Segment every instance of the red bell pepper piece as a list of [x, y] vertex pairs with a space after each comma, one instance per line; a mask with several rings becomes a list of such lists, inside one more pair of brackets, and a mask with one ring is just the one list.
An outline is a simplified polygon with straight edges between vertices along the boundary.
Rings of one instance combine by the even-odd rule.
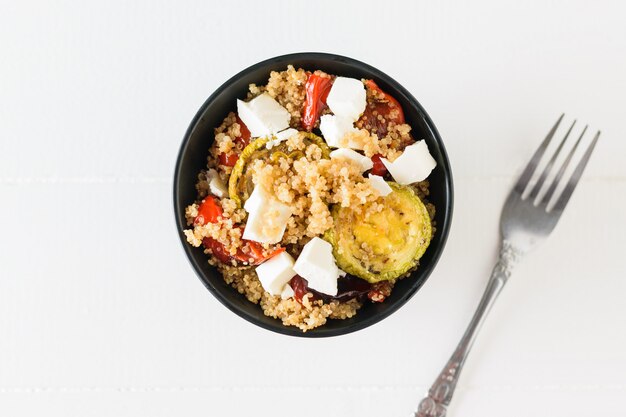
[[198, 215], [194, 220], [194, 224], [198, 224], [203, 225], [209, 223], [213, 223], [217, 222], [218, 218], [223, 214], [223, 210], [218, 201], [215, 197], [211, 196], [206, 196], [202, 201], [198, 209]]
[[322, 112], [327, 106], [326, 101], [333, 82], [332, 78], [315, 73], [312, 73], [308, 76], [305, 88], [306, 94], [302, 117], [302, 125], [307, 131], [311, 131], [317, 122]]

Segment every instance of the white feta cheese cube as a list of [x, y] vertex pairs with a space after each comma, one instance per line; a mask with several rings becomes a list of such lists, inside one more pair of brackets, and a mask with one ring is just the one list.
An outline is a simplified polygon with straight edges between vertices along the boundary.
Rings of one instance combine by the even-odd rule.
[[335, 150], [330, 153], [330, 159], [340, 159], [349, 160], [354, 162], [359, 165], [362, 173], [373, 168], [373, 163], [371, 159], [351, 149], [345, 148], [341, 148]]
[[228, 191], [226, 186], [219, 176], [218, 172], [214, 169], [209, 169], [207, 173], [207, 181], [209, 185], [209, 189], [212, 194], [220, 198], [222, 198], [228, 195]]
[[[323, 115], [320, 119], [320, 128], [322, 135], [329, 146], [334, 148], [349, 147], [344, 145], [342, 140], [346, 134], [356, 131], [352, 120], [332, 115]], [[354, 149], [358, 149], [356, 146]]]
[[293, 136], [294, 136], [298, 133], [297, 129], [289, 128], [284, 130], [273, 135], [273, 139], [269, 140], [266, 144], [266, 148], [269, 149], [277, 145]]
[[363, 83], [359, 80], [353, 78], [337, 77], [334, 81], [329, 93], [326, 101], [331, 111], [336, 115], [348, 119], [353, 122], [359, 119], [359, 118], [364, 111], [366, 106], [366, 91]]
[[293, 269], [294, 264], [294, 260], [288, 253], [283, 251], [256, 267], [256, 272], [263, 288], [272, 295], [282, 295], [286, 285], [296, 273]]
[[291, 286], [290, 286], [288, 282], [284, 287], [282, 292], [281, 293], [281, 299], [286, 300], [284, 299], [288, 299], [294, 297], [295, 293]]
[[296, 273], [308, 281], [308, 287], [325, 294], [332, 295], [337, 295], [337, 280], [339, 276], [339, 270], [335, 263], [332, 251], [332, 245], [319, 237], [315, 237], [305, 245], [293, 268]]
[[285, 231], [288, 220], [292, 213], [292, 208], [280, 203], [272, 205], [266, 209], [249, 214], [243, 234], [243, 239], [255, 241], [261, 243], [275, 244], [281, 241]]
[[382, 177], [377, 175], [372, 175], [371, 172], [368, 176], [369, 181], [372, 187], [378, 192], [380, 196], [384, 197], [391, 193], [393, 190]]
[[242, 238], [262, 243], [278, 243], [282, 239], [288, 221], [292, 213], [292, 208], [278, 201], [261, 186], [256, 186], [248, 199], [244, 204], [244, 208], [248, 213], [248, 217]]
[[254, 187], [253, 191], [249, 197], [245, 202], [243, 208], [250, 214], [258, 211], [262, 209], [265, 204], [271, 199], [271, 195], [262, 187]]
[[436, 162], [429, 152], [425, 141], [421, 140], [405, 148], [403, 153], [393, 162], [390, 162], [384, 158], [380, 159], [398, 184], [409, 184], [421, 181], [427, 178], [436, 166]]
[[298, 130], [297, 130], [293, 128], [289, 128], [279, 132], [274, 135], [278, 140], [283, 141], [288, 139], [297, 134], [298, 134]]
[[290, 115], [288, 111], [283, 107], [267, 93], [264, 93], [247, 102], [237, 99], [237, 108], [239, 117], [247, 127], [250, 132], [252, 137], [260, 137], [276, 133], [289, 127]]

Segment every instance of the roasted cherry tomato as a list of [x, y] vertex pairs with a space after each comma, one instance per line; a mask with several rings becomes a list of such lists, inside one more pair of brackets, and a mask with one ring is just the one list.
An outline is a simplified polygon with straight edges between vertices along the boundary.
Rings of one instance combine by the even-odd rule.
[[290, 280], [289, 284], [294, 292], [294, 297], [298, 302], [302, 303], [302, 300], [305, 295], [311, 291], [308, 288], [308, 281], [300, 276], [296, 275]]
[[376, 134], [380, 137], [384, 137], [387, 133], [389, 123], [401, 124], [405, 123], [404, 113], [400, 104], [395, 98], [385, 92], [372, 80], [366, 80], [365, 85], [368, 90], [367, 105], [363, 114], [357, 122], [357, 126], [363, 128], [367, 129]]
[[[235, 144], [239, 145], [239, 149], [245, 148], [250, 142], [251, 135], [249, 130], [240, 118], [236, 115], [236, 121], [240, 127], [240, 136], [234, 138]], [[230, 154], [222, 153], [218, 155], [219, 164], [223, 166], [234, 167], [239, 157], [239, 153], [232, 153]]]
[[219, 160], [219, 164], [225, 166], [231, 167], [235, 166], [236, 163], [239, 157], [239, 155], [235, 153], [230, 154], [222, 153], [220, 153], [218, 158]]
[[[290, 280], [289, 284], [292, 288], [294, 292], [294, 298], [301, 303], [303, 298], [307, 293], [311, 293], [310, 302], [321, 299], [327, 302], [334, 301], [338, 301], [345, 302], [354, 298], [363, 299], [368, 298], [372, 299], [369, 294], [378, 288], [366, 281], [356, 277], [349, 275], [339, 278], [337, 282], [338, 288], [337, 295], [331, 296], [320, 293], [308, 287], [308, 281], [297, 274]], [[378, 295], [380, 291], [374, 294]]]
[[366, 87], [372, 89], [380, 94], [384, 95], [384, 100], [386, 100], [388, 104], [388, 109], [387, 114], [393, 110], [397, 109], [398, 113], [393, 117], [392, 116], [392, 121], [398, 124], [402, 124], [405, 123], [405, 119], [404, 114], [402, 108], [400, 104], [394, 97], [389, 94], [385, 92], [372, 80], [366, 80], [365, 83]]
[[210, 250], [213, 255], [221, 262], [226, 264], [230, 264], [231, 256], [226, 250], [224, 246], [218, 241], [209, 237], [205, 237], [202, 241], [204, 247]]
[[315, 73], [308, 74], [308, 76], [305, 88], [306, 94], [302, 117], [302, 125], [307, 131], [311, 131], [317, 122], [322, 112], [327, 106], [326, 100], [332, 85], [333, 81], [331, 77]]
[[379, 283], [373, 284], [371, 290], [367, 294], [367, 298], [371, 301], [375, 303], [380, 303], [384, 301], [391, 293], [392, 288], [388, 281], [380, 282]]
[[[241, 247], [235, 255], [231, 255], [225, 248], [223, 244], [216, 240], [206, 236], [202, 241], [205, 248], [210, 249], [213, 255], [219, 260], [224, 263], [228, 263], [232, 260], [252, 265], [257, 265], [286, 250], [282, 247], [277, 248], [266, 256], [263, 254], [264, 248], [260, 243], [248, 240], [244, 240], [244, 245], [248, 250], [244, 251]], [[198, 214], [194, 220], [194, 224], [204, 225], [204, 224], [217, 222], [218, 218], [222, 216], [223, 210], [216, 197], [208, 196], [201, 201], [198, 211]], [[244, 228], [240, 227], [243, 234]]]
[[202, 201], [198, 209], [198, 215], [194, 220], [194, 224], [198, 224], [203, 225], [209, 223], [215, 223], [222, 214], [223, 212], [222, 208], [216, 198], [212, 196], [206, 196]]
[[385, 176], [388, 172], [386, 167], [382, 161], [381, 160], [382, 155], [380, 154], [376, 154], [371, 157], [371, 159], [373, 163], [373, 167], [370, 171], [372, 175]]
[[272, 257], [286, 250], [282, 247], [277, 248], [266, 256], [263, 253], [263, 246], [258, 242], [247, 240], [243, 240], [244, 246], [238, 249], [236, 255], [231, 255], [219, 241], [211, 238], [205, 238], [203, 241], [203, 245], [208, 249], [210, 249], [214, 256], [223, 263], [230, 264], [233, 259], [238, 263], [242, 263], [248, 265], [259, 265]]
[[236, 118], [236, 122], [239, 124], [240, 128], [240, 136], [236, 138], [235, 139], [235, 143], [239, 144], [243, 150], [248, 144], [249, 144], [251, 136], [249, 129], [247, 127], [239, 117], [238, 115]]
[[209, 237], [203, 238], [203, 244], [205, 248], [210, 249], [211, 253], [221, 262], [227, 264], [231, 264], [232, 259], [233, 260], [244, 263], [248, 263], [250, 258], [254, 258], [249, 254], [245, 254], [242, 249], [239, 249], [235, 255], [231, 255], [226, 249], [224, 245], [220, 242], [216, 240]]
[[244, 253], [244, 259], [241, 260], [248, 263], [250, 258], [254, 259], [253, 260], [252, 265], [258, 265], [278, 254], [286, 250], [283, 246], [276, 249], [270, 253], [266, 256], [263, 255], [263, 248], [261, 244], [257, 242], [253, 241], [245, 240], [244, 242], [250, 248], [249, 254], [245, 255]]

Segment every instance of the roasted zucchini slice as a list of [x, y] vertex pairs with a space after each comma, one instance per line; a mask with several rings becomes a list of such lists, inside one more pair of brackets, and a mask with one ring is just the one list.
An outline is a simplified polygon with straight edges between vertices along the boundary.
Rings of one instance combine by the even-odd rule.
[[[284, 141], [268, 150], [265, 145], [270, 140], [275, 138], [271, 138], [259, 138], [253, 141], [244, 148], [235, 165], [230, 175], [228, 187], [229, 197], [237, 203], [238, 207], [242, 206], [252, 192], [254, 187], [252, 177], [253, 171], [248, 169], [251, 162], [261, 158], [273, 163], [278, 161], [282, 155], [293, 158], [297, 158], [304, 156], [303, 152], [297, 151], [293, 152], [289, 152]], [[305, 135], [305, 142], [307, 145], [312, 144], [319, 146], [322, 152], [322, 158], [329, 159], [330, 150], [328, 146], [322, 138], [312, 133], [306, 132], [299, 132]]]
[[332, 212], [334, 223], [333, 227], [326, 232], [324, 238], [332, 244], [334, 254], [338, 267], [348, 273], [372, 283], [398, 278], [416, 266], [430, 243], [432, 231], [430, 218], [426, 207], [411, 188], [392, 182], [388, 182], [393, 191], [385, 197], [377, 200], [375, 204], [383, 204], [383, 209], [379, 212], [371, 212], [366, 209], [360, 212], [348, 207], [333, 206]]

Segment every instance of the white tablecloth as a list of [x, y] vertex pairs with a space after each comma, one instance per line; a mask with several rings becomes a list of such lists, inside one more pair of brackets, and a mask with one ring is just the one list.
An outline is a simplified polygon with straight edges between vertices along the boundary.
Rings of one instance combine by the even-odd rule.
[[[401, 2], [391, 1], [131, 2], [3, 2], [0, 13], [0, 413], [4, 416], [409, 416], [451, 352], [476, 305], [496, 255], [500, 207], [516, 175], [561, 112], [604, 132], [583, 180], [551, 239], [520, 265], [486, 323], [467, 364], [450, 412], [450, 416], [622, 416], [626, 414], [626, 264], [626, 181], [626, 31], [624, 2], [584, 1]], [[234, 73], [267, 57], [298, 51], [326, 51], [350, 56], [378, 67], [406, 86], [427, 109], [444, 139], [454, 171], [456, 204], [451, 234], [440, 263], [422, 290], [402, 309], [379, 324], [354, 334], [323, 340], [291, 338], [259, 329], [229, 312], [206, 291], [186, 261], [175, 231], [171, 198], [173, 165], [182, 136], [195, 112], [210, 93]]]

